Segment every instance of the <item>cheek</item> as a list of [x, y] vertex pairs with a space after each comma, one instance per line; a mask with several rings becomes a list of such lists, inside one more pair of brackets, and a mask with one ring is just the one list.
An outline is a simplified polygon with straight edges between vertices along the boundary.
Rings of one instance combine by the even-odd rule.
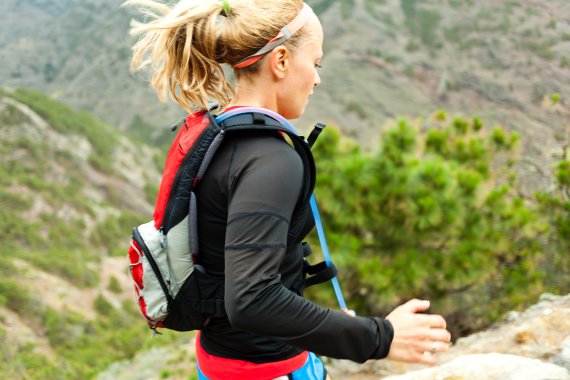
[[296, 65], [295, 70], [296, 75], [294, 76], [296, 84], [301, 88], [306, 89], [314, 85], [315, 77], [316, 74], [314, 65], [312, 61], [304, 60]]
[[304, 84], [307, 88], [311, 89], [314, 87], [317, 76], [317, 74], [314, 67], [312, 66], [308, 68], [307, 69], [304, 74]]

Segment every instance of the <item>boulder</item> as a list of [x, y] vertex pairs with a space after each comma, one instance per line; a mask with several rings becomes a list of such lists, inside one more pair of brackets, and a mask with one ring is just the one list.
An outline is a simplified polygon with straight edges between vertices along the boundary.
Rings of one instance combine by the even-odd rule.
[[559, 366], [541, 361], [536, 359], [530, 359], [513, 355], [494, 353], [487, 354], [476, 354], [463, 356], [453, 360], [441, 366], [415, 371], [402, 375], [386, 377], [385, 380], [467, 380], [471, 379], [484, 380], [570, 380], [570, 376], [568, 370]]

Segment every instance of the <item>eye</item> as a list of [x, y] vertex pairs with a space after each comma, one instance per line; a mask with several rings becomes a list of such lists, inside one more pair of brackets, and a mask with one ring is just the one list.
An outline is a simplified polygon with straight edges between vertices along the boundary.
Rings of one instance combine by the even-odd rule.
[[321, 69], [323, 66], [317, 63], [316, 62], [315, 66], [317, 69]]

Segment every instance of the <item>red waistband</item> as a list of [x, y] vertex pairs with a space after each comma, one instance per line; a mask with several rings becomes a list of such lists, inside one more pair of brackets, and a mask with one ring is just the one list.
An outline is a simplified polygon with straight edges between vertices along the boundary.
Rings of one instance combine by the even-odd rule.
[[198, 333], [196, 340], [196, 356], [200, 369], [205, 376], [212, 380], [230, 380], [271, 379], [288, 374], [302, 367], [307, 360], [308, 356], [307, 350], [289, 359], [273, 362], [259, 364], [241, 360], [223, 358], [208, 354], [202, 347], [200, 343], [200, 333]]

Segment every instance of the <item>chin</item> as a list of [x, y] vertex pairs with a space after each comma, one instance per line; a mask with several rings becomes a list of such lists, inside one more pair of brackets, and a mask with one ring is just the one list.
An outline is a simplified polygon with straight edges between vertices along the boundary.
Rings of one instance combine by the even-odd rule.
[[285, 114], [281, 116], [283, 116], [287, 119], [290, 120], [294, 120], [299, 118], [304, 114], [305, 108], [304, 106], [302, 109], [294, 110], [290, 110]]

